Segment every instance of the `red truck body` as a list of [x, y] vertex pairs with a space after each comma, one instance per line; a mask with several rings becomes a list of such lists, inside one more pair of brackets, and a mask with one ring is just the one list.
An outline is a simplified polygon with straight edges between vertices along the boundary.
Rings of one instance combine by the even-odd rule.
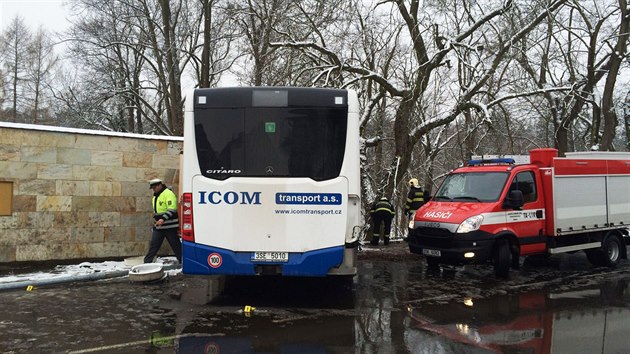
[[517, 268], [519, 256], [568, 252], [584, 250], [592, 263], [599, 265], [615, 266], [621, 258], [626, 257], [626, 243], [630, 221], [630, 153], [601, 152], [571, 153], [559, 159], [556, 149], [536, 149], [531, 151], [529, 163], [518, 165], [508, 159], [477, 160], [453, 171], [447, 176], [433, 198], [416, 212], [408, 241], [411, 252], [425, 255], [430, 266], [446, 263], [478, 263], [493, 259], [498, 276], [507, 276], [510, 266]]

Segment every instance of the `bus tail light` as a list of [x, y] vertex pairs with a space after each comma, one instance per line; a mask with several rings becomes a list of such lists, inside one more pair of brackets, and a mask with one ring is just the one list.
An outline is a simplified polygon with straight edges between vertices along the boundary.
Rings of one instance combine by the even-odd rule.
[[181, 233], [183, 241], [195, 242], [194, 235], [193, 218], [192, 197], [192, 193], [184, 193], [182, 196], [182, 204], [181, 227]]

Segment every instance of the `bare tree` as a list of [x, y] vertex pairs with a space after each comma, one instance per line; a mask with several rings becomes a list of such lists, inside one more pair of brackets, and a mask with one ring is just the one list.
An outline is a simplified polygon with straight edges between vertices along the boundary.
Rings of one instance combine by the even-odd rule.
[[270, 45], [287, 35], [299, 41], [307, 38], [312, 34], [312, 28], [324, 27], [341, 24], [340, 18], [344, 16], [345, 3], [341, 4], [318, 0], [297, 1], [283, 0], [265, 0], [259, 1], [239, 0], [233, 2], [230, 11], [231, 17], [236, 21], [241, 39], [238, 48], [240, 57], [238, 69], [233, 70], [241, 83], [254, 86], [267, 85], [275, 86], [284, 85], [293, 85], [310, 86], [312, 77], [303, 69], [312, 63], [309, 59], [300, 56], [300, 53], [276, 46]]
[[225, 16], [225, 10], [218, 6], [223, 0], [117, 0], [104, 4], [95, 0], [78, 0], [72, 3], [75, 13], [82, 15], [75, 22], [70, 33], [73, 56], [86, 75], [80, 75], [83, 88], [75, 88], [71, 93], [68, 89], [57, 95], [69, 107], [76, 110], [93, 106], [89, 104], [78, 105], [76, 100], [85, 96], [77, 94], [79, 90], [91, 90], [96, 101], [102, 102], [101, 106], [105, 108], [83, 115], [102, 128], [107, 129], [171, 135], [181, 135], [183, 131], [183, 99], [182, 86], [190, 87], [215, 85], [231, 64], [230, 42], [232, 30]]
[[18, 116], [18, 109], [21, 104], [21, 97], [23, 97], [24, 88], [22, 83], [26, 75], [27, 51], [31, 38], [31, 33], [21, 17], [17, 16], [11, 20], [9, 25], [4, 31], [2, 35], [0, 48], [6, 72], [5, 79], [5, 83], [9, 85], [8, 91], [11, 97], [11, 110], [9, 116], [12, 121], [16, 123]]
[[231, 67], [240, 54], [234, 48], [234, 42], [237, 37], [238, 26], [235, 19], [229, 15], [233, 6], [230, 2], [222, 0], [198, 0], [199, 9], [194, 5], [189, 11], [189, 15], [181, 17], [182, 27], [190, 31], [191, 35], [183, 38], [181, 49], [184, 53], [184, 68], [189, 61], [192, 67], [194, 83], [199, 87], [215, 87], [221, 78]]
[[626, 151], [630, 151], [630, 90], [628, 90], [625, 96], [623, 101], [622, 110], [624, 118], [624, 127], [625, 137]]
[[3, 110], [5, 99], [6, 92], [5, 91], [5, 75], [3, 71], [3, 64], [2, 66], [3, 61], [1, 55], [0, 57], [0, 119], [2, 119], [3, 115]]
[[[621, 63], [626, 57], [628, 18], [625, 2], [601, 1], [586, 2], [571, 1], [564, 10], [548, 19], [545, 32], [536, 38], [528, 38], [521, 43], [518, 62], [525, 71], [536, 88], [544, 92], [540, 99], [532, 99], [530, 112], [538, 112], [540, 119], [551, 125], [551, 143], [558, 149], [561, 155], [570, 150], [593, 148], [607, 150], [613, 149], [613, 140], [618, 123], [613, 102], [617, 77], [621, 69]], [[602, 80], [604, 81], [603, 92], [599, 93]], [[545, 90], [550, 87], [557, 87], [557, 91]]]
[[164, 96], [167, 109], [167, 118], [169, 130], [175, 135], [183, 135], [183, 105], [181, 87], [181, 75], [178, 37], [176, 35], [176, 29], [182, 7], [181, 0], [175, 9], [175, 13], [171, 13], [171, 5], [169, 0], [159, 0], [161, 12], [162, 27], [161, 32], [163, 36], [164, 45], [162, 49], [165, 60], [165, 67], [168, 85]]
[[31, 119], [34, 124], [38, 124], [42, 118], [46, 120], [50, 120], [49, 110], [50, 102], [44, 102], [48, 98], [47, 92], [49, 92], [52, 81], [55, 68], [58, 62], [58, 58], [55, 54], [52, 41], [46, 31], [41, 26], [34, 36], [28, 51], [29, 57], [26, 80], [29, 93], [28, 97], [33, 97], [31, 109]]
[[250, 83], [255, 86], [259, 86], [272, 83], [274, 81], [267, 79], [272, 77], [274, 73], [271, 66], [275, 58], [273, 55], [278, 49], [277, 47], [271, 47], [269, 43], [277, 36], [273, 29], [280, 27], [280, 22], [287, 19], [284, 15], [288, 12], [293, 2], [284, 0], [270, 0], [256, 1], [246, 0], [234, 7], [233, 16], [238, 19], [239, 28], [247, 43], [247, 51], [252, 62], [250, 78]]
[[[393, 121], [393, 130], [395, 147], [389, 165], [391, 170], [407, 171], [410, 165], [413, 148], [421, 138], [432, 130], [453, 121], [466, 111], [473, 109], [488, 117], [488, 109], [501, 101], [488, 99], [485, 90], [513, 49], [513, 45], [522, 39], [545, 19], [563, 5], [567, 0], [550, 1], [545, 7], [531, 9], [526, 15], [527, 23], [519, 28], [514, 28], [501, 19], [505, 18], [514, 6], [510, 0], [487, 12], [488, 5], [482, 7], [466, 3], [466, 17], [470, 19], [466, 27], [459, 29], [444, 25], [444, 31], [431, 31], [427, 23], [430, 12], [426, 7], [421, 10], [420, 1], [393, 0], [381, 2], [372, 11], [384, 11], [378, 8], [390, 3], [397, 11], [396, 17], [401, 20], [406, 30], [410, 49], [408, 70], [403, 73], [400, 80], [392, 80], [359, 64], [361, 60], [329, 49], [321, 36], [316, 35], [308, 42], [300, 42], [287, 38], [284, 42], [273, 45], [290, 47], [309, 52], [312, 58], [317, 56], [314, 52], [321, 54], [319, 69], [342, 71], [362, 80], [372, 80], [396, 100], [397, 106]], [[479, 59], [477, 63], [464, 62], [475, 69], [458, 92], [454, 92], [450, 108], [443, 107], [440, 113], [420, 122], [413, 120], [414, 112], [424, 109], [423, 104], [429, 99], [427, 89], [437, 70], [446, 65], [448, 60], [468, 60], [459, 54], [458, 49], [470, 47], [469, 43], [476, 43], [488, 32], [494, 32], [493, 36], [485, 37], [492, 43], [484, 44], [485, 48], [491, 49], [476, 54]], [[403, 173], [391, 173], [388, 178], [386, 189], [389, 195], [403, 178]], [[458, 10], [450, 6], [445, 9], [441, 6], [433, 15], [444, 18], [448, 23], [448, 13]], [[433, 33], [433, 42], [427, 42], [429, 33]], [[397, 25], [393, 22], [390, 28], [397, 29]]]
[[617, 34], [617, 41], [612, 47], [610, 59], [607, 64], [608, 72], [602, 97], [602, 101], [603, 129], [600, 145], [603, 150], [614, 150], [613, 141], [615, 137], [619, 121], [616, 113], [616, 109], [613, 103], [615, 89], [622, 62], [626, 59], [628, 40], [630, 28], [630, 9], [628, 9], [628, 4], [626, 0], [618, 0], [619, 10], [618, 14], [620, 19]]

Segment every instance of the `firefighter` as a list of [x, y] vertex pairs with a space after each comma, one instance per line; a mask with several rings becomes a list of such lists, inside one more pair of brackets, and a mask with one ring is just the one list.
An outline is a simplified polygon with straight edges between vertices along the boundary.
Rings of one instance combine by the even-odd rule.
[[414, 178], [409, 180], [408, 184], [410, 188], [407, 198], [405, 211], [409, 221], [413, 220], [416, 210], [426, 203], [426, 194], [419, 185], [418, 179]]
[[144, 263], [151, 263], [157, 254], [165, 238], [166, 238], [179, 262], [181, 263], [182, 246], [178, 234], [178, 226], [179, 228], [177, 201], [176, 195], [165, 185], [161, 179], [152, 179], [149, 182], [153, 195], [152, 201], [154, 225], [152, 229], [152, 234], [149, 249], [144, 259]]
[[[418, 209], [428, 201], [428, 193], [421, 188], [417, 179], [413, 178], [408, 181], [409, 188], [410, 187], [406, 202], [405, 213], [407, 217], [408, 224], [410, 224], [414, 219], [415, 214]], [[413, 228], [409, 227], [407, 236], [405, 239], [406, 241], [413, 231]]]
[[372, 220], [373, 234], [371, 245], [378, 245], [380, 237], [380, 233], [381, 225], [384, 224], [384, 230], [383, 241], [384, 245], [389, 245], [389, 240], [392, 220], [395, 214], [393, 206], [386, 197], [381, 197], [378, 201], [373, 204], [370, 211], [370, 215]]

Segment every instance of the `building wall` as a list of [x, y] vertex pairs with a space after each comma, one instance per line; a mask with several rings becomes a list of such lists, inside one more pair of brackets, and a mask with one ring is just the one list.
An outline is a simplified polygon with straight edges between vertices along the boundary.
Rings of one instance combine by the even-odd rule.
[[147, 251], [151, 225], [151, 193], [147, 181], [153, 178], [161, 178], [177, 192], [179, 159], [183, 139], [176, 137], [138, 135], [5, 123], [0, 123], [0, 184], [12, 185], [12, 200], [6, 195], [0, 195], [0, 203], [11, 203], [10, 215], [0, 216], [0, 262], [61, 260], [137, 256]]

